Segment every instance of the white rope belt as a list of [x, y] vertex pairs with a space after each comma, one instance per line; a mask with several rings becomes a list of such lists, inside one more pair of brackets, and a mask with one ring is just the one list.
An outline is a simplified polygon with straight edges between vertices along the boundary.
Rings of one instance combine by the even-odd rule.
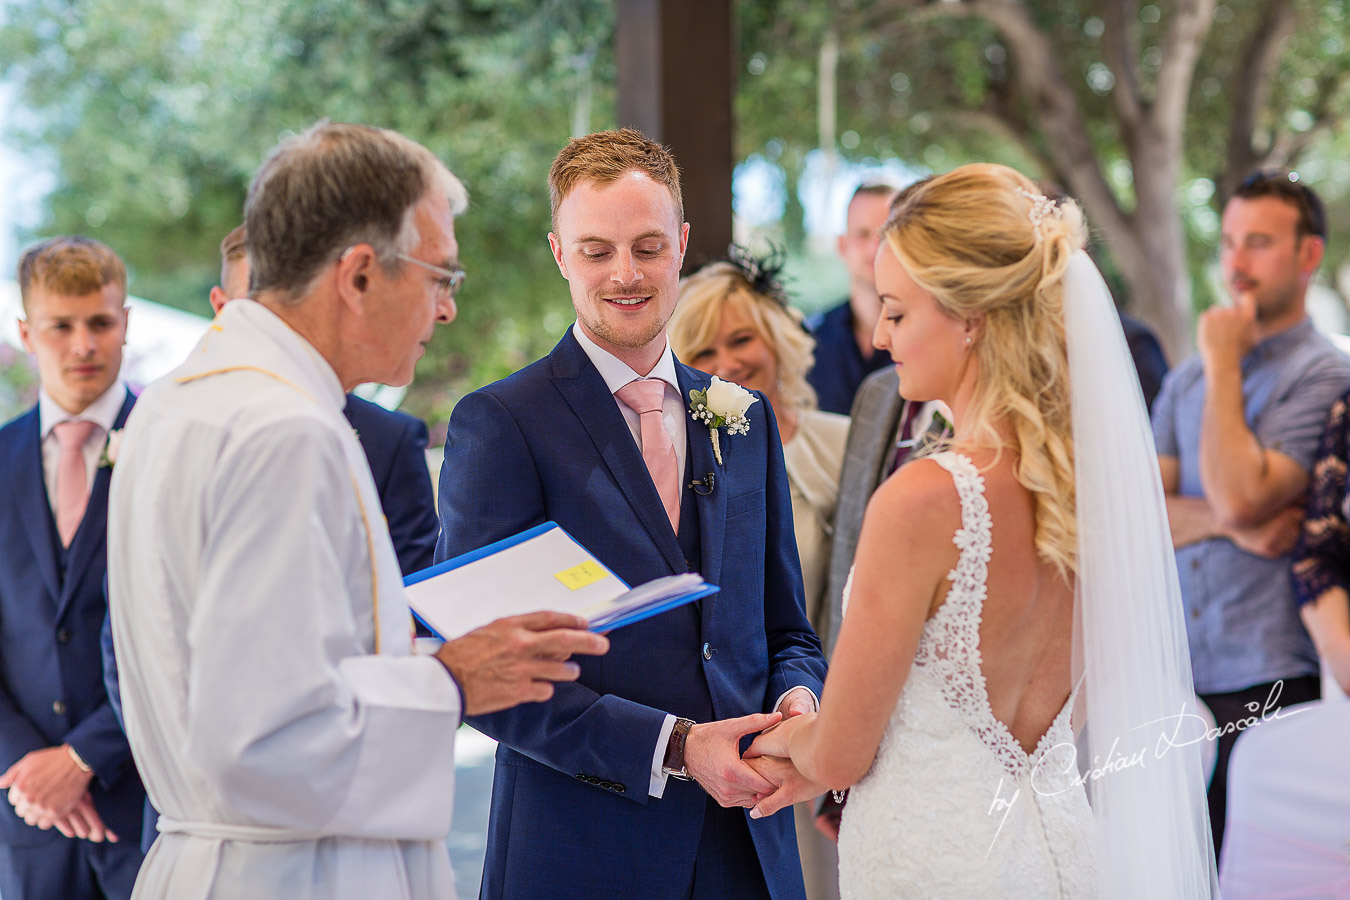
[[161, 814], [157, 823], [157, 830], [164, 834], [182, 834], [203, 839], [265, 844], [312, 842], [335, 836], [334, 835], [288, 829], [279, 827], [246, 825], [214, 822], [195, 822], [176, 820]]

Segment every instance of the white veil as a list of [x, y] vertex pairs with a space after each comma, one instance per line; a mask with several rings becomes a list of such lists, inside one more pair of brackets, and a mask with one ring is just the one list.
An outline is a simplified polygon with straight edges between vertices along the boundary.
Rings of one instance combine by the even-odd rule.
[[1126, 898], [1191, 898], [1219, 896], [1199, 745], [1205, 733], [1198, 720], [1179, 584], [1154, 443], [1139, 383], [1110, 293], [1088, 254], [1078, 250], [1069, 260], [1062, 284], [1071, 391], [1078, 535], [1077, 595], [1075, 602], [1074, 680], [1083, 679], [1074, 721], [1083, 726], [1078, 744], [1080, 768], [1099, 829], [1102, 896]]

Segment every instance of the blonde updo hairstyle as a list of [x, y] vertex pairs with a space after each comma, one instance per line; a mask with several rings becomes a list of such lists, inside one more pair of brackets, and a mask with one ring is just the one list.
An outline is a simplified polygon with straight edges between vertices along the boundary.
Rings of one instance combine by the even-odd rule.
[[768, 346], [777, 364], [780, 401], [786, 408], [800, 410], [814, 409], [817, 404], [816, 394], [805, 376], [813, 364], [815, 341], [803, 327], [801, 313], [755, 289], [738, 266], [722, 261], [708, 264], [681, 281], [677, 309], [669, 323], [667, 331], [673, 352], [682, 361], [696, 366], [695, 355], [713, 344], [720, 328], [723, 314], [734, 308], [758, 333]]
[[[977, 364], [976, 384], [961, 426], [966, 441], [1001, 452], [1005, 445], [1018, 455], [1015, 477], [1034, 496], [1036, 552], [1067, 578], [1076, 568], [1077, 541], [1071, 412], [1063, 311], [1062, 278], [1070, 256], [1084, 246], [1085, 228], [1078, 206], [1066, 199], [1053, 206], [1034, 182], [1014, 170], [997, 165], [975, 163], [931, 179], [898, 198], [883, 231], [884, 240], [916, 284], [931, 294], [941, 309], [959, 320], [983, 319], [972, 348]], [[999, 433], [1000, 424], [1012, 429], [1011, 443]]]

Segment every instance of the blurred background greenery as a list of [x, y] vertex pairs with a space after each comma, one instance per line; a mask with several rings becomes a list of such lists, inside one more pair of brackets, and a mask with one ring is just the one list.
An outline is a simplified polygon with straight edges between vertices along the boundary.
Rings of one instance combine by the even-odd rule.
[[[4, 138], [55, 179], [21, 241], [63, 232], [87, 233], [112, 245], [131, 266], [133, 294], [203, 314], [218, 273], [218, 241], [240, 218], [246, 186], [260, 160], [278, 139], [323, 117], [390, 126], [426, 144], [466, 181], [473, 201], [458, 230], [468, 277], [456, 325], [439, 331], [402, 406], [437, 426], [460, 396], [545, 354], [572, 319], [567, 293], [548, 252], [547, 166], [568, 136], [615, 125], [614, 3], [603, 0], [193, 0], [8, 0], [0, 5], [0, 78], [13, 87], [17, 113], [6, 124]], [[832, 247], [850, 189], [870, 172], [885, 170], [902, 178], [979, 159], [1003, 162], [1072, 188], [1100, 176], [1125, 225], [1147, 233], [1150, 221], [1135, 194], [1136, 169], [1159, 142], [1177, 163], [1164, 186], [1183, 227], [1185, 280], [1179, 295], [1190, 313], [1215, 301], [1213, 263], [1220, 203], [1238, 168], [1254, 163], [1294, 164], [1328, 201], [1334, 229], [1324, 273], [1329, 283], [1346, 267], [1350, 230], [1350, 156], [1343, 120], [1350, 103], [1345, 0], [1180, 0], [1143, 4], [1121, 0], [966, 0], [934, 4], [893, 0], [740, 0], [733, 5], [737, 31], [737, 236], [754, 246], [772, 241], [788, 248], [794, 298], [808, 312], [840, 301], [847, 286]], [[1065, 169], [1049, 96], [1028, 87], [1029, 46], [1049, 49], [1093, 151], [1095, 172]], [[1181, 92], [1186, 103], [1178, 135], [1138, 128], [1138, 115], [1167, 90], [1167, 60], [1180, 52], [1176, 39], [1199, 16], [1198, 58]], [[1127, 310], [1133, 282], [1107, 252], [1105, 264]], [[10, 407], [31, 384], [0, 389]], [[0, 370], [19, 372], [23, 360], [0, 359]], [[1001, 15], [1013, 6], [1024, 18], [1012, 23]], [[1172, 350], [1186, 337], [1173, 327]]]

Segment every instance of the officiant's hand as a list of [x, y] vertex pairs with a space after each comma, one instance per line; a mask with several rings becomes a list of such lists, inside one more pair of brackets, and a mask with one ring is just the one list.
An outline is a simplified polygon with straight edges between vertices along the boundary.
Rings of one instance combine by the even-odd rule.
[[443, 645], [436, 654], [458, 683], [465, 697], [465, 715], [476, 716], [504, 710], [526, 702], [544, 702], [553, 696], [553, 682], [576, 681], [580, 672], [578, 664], [568, 659], [575, 654], [602, 655], [610, 648], [608, 638], [587, 631], [587, 621], [572, 615], [554, 612], [539, 612], [497, 620]]
[[761, 756], [745, 760], [756, 772], [775, 785], [775, 790], [768, 794], [759, 796], [749, 814], [751, 818], [770, 816], [783, 809], [803, 800], [814, 798], [824, 793], [826, 788], [811, 781], [801, 774], [789, 759], [770, 756]]
[[695, 725], [691, 728], [686, 741], [684, 758], [686, 771], [723, 807], [747, 807], [754, 804], [756, 796], [774, 792], [775, 786], [740, 758], [739, 745], [742, 737], [759, 732], [780, 721], [780, 713], [769, 714], [758, 714]]

